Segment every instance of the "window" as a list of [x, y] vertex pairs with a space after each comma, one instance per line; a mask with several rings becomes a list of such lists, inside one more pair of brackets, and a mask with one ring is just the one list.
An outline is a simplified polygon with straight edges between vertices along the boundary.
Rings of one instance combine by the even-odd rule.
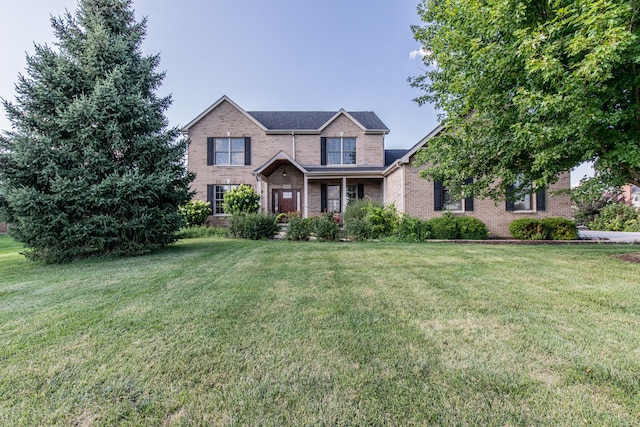
[[234, 184], [236, 185], [208, 185], [208, 200], [211, 204], [212, 208], [213, 215], [224, 215], [223, 201], [224, 203], [224, 194], [228, 191], [239, 186], [240, 185]]
[[215, 165], [245, 165], [245, 138], [215, 138]]
[[326, 138], [326, 148], [327, 164], [333, 165], [338, 164], [356, 164], [356, 138], [341, 138]]
[[220, 165], [224, 166], [239, 165], [251, 165], [251, 138], [247, 137], [231, 138], [232, 137], [218, 138], [209, 137], [207, 140], [207, 165]]
[[532, 189], [531, 184], [525, 184], [521, 181], [517, 181], [512, 188], [520, 190], [524, 192], [523, 196], [513, 202], [513, 210], [518, 211], [526, 211], [533, 210], [532, 193]]
[[463, 209], [462, 203], [463, 203], [462, 199], [454, 199], [449, 189], [443, 186], [442, 188], [442, 192], [443, 210], [450, 211], [462, 211]]
[[348, 203], [350, 203], [353, 201], [357, 200], [358, 196], [358, 186], [355, 184], [347, 184], [346, 189], [346, 196], [347, 194]]
[[327, 212], [340, 212], [341, 203], [340, 202], [340, 185], [327, 185]]
[[[443, 182], [439, 181], [434, 181], [434, 211], [474, 211], [474, 200], [472, 196], [462, 199], [455, 199], [452, 194], [449, 188], [443, 185]], [[470, 178], [465, 180], [465, 185], [473, 183], [473, 179]]]

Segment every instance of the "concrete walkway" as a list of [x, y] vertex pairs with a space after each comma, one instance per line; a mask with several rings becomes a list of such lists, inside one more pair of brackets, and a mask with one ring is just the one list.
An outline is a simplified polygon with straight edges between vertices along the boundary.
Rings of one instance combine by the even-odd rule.
[[585, 230], [579, 230], [580, 238], [588, 240], [595, 240], [615, 242], [624, 243], [640, 243], [640, 232], [621, 232], [607, 231]]

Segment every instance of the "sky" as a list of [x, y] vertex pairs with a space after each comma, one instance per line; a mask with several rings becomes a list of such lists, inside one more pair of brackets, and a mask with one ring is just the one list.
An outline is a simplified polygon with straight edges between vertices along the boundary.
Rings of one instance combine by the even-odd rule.
[[[411, 25], [421, 25], [416, 8], [419, 0], [181, 0], [133, 0], [137, 20], [148, 18], [147, 35], [142, 47], [145, 54], [160, 54], [161, 62], [158, 71], [166, 71], [166, 77], [158, 93], [173, 96], [173, 105], [165, 112], [171, 126], [183, 127], [225, 94], [246, 111], [336, 111], [342, 108], [348, 111], [374, 111], [391, 131], [385, 141], [386, 148], [409, 149], [438, 125], [438, 114], [432, 105], [419, 106], [414, 100], [423, 93], [409, 85], [407, 78], [424, 74], [425, 66], [421, 63], [420, 44], [413, 39]], [[0, 97], [12, 101], [15, 95], [15, 85], [19, 73], [24, 73], [27, 55], [34, 54], [34, 44], [52, 44], [56, 41], [50, 22], [51, 16], [61, 16], [67, 10], [73, 13], [77, 7], [77, 0], [0, 0], [3, 22], [0, 26]], [[11, 129], [3, 110], [0, 114], [0, 130]], [[574, 182], [585, 174], [580, 170], [572, 175]]]

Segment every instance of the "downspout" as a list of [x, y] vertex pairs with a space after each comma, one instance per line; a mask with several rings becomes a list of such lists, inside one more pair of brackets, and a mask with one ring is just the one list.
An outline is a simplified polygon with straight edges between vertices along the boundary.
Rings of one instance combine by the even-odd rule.
[[292, 129], [291, 135], [292, 133], [292, 140], [293, 160], [296, 160], [296, 151], [295, 134], [293, 130]]

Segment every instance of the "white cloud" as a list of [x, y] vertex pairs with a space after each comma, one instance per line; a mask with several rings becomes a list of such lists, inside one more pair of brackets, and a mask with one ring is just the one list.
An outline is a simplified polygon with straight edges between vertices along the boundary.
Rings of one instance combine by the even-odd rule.
[[410, 57], [411, 59], [415, 59], [418, 55], [419, 56], [422, 58], [428, 55], [430, 53], [427, 51], [422, 47], [418, 50], [414, 50], [410, 52]]

